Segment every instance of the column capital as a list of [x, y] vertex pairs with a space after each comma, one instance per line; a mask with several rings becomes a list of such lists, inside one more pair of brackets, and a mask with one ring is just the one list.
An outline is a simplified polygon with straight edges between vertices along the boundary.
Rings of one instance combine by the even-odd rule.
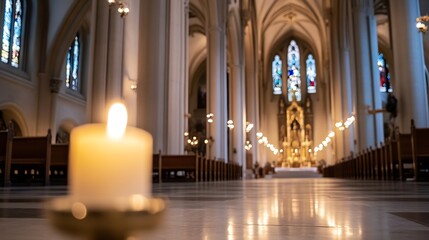
[[63, 79], [57, 78], [51, 78], [50, 80], [50, 84], [49, 84], [51, 92], [52, 93], [59, 93], [60, 90], [63, 82]]

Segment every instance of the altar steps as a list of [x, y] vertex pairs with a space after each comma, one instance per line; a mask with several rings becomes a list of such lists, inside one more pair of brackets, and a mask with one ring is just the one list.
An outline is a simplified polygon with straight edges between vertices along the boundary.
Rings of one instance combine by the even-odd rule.
[[322, 176], [321, 174], [317, 172], [317, 168], [315, 167], [305, 167], [301, 168], [276, 168], [275, 170], [275, 174], [272, 175], [272, 178], [321, 178]]

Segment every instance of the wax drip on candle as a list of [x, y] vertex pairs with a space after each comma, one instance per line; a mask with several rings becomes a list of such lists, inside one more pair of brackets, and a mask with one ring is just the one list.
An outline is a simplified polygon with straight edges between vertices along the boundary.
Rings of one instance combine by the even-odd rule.
[[109, 110], [108, 116], [107, 129], [107, 133], [110, 138], [117, 139], [122, 137], [125, 131], [127, 123], [127, 112], [126, 108], [123, 104], [119, 103], [114, 103]]

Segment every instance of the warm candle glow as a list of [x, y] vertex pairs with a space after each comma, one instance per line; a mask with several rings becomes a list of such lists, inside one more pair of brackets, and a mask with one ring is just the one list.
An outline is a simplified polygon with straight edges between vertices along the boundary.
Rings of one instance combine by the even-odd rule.
[[108, 114], [107, 131], [109, 137], [115, 139], [121, 138], [123, 135], [125, 131], [127, 123], [127, 112], [126, 108], [123, 104], [119, 103], [114, 103], [111, 107]]

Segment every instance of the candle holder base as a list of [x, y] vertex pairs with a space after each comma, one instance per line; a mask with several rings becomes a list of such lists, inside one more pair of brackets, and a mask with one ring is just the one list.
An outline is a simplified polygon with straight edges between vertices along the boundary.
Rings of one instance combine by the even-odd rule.
[[162, 219], [166, 206], [165, 201], [160, 198], [144, 198], [143, 204], [136, 204], [134, 203], [124, 204], [110, 208], [88, 208], [82, 203], [76, 201], [66, 197], [64, 198], [57, 198], [50, 201], [46, 204], [46, 210], [48, 218], [56, 229], [68, 234], [82, 237], [93, 240], [105, 239], [114, 240], [123, 240], [128, 238], [130, 233], [138, 231], [147, 231], [155, 229]]

